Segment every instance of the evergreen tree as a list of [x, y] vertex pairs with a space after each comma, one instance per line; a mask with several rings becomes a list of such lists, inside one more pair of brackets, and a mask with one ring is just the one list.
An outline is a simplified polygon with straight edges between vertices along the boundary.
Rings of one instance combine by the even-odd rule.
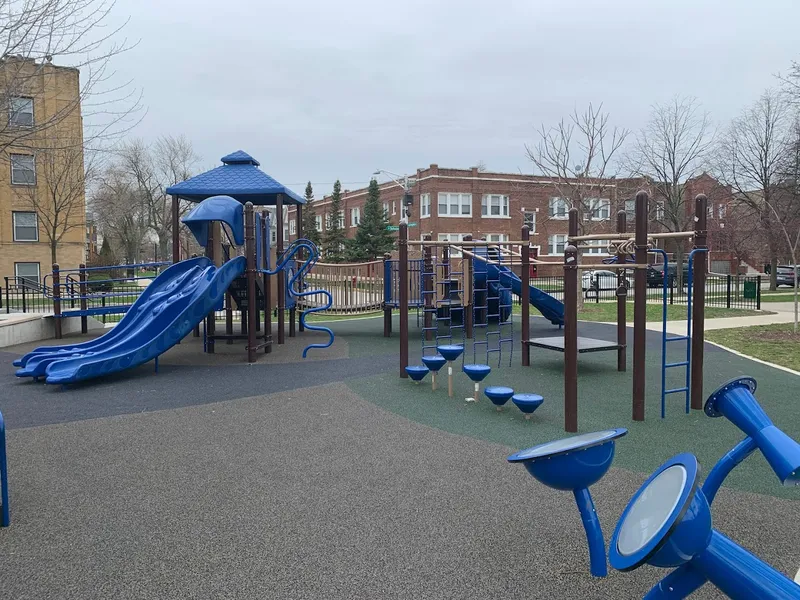
[[347, 243], [347, 258], [351, 261], [367, 261], [382, 258], [385, 253], [391, 252], [394, 247], [394, 237], [388, 229], [389, 222], [380, 201], [380, 191], [376, 179], [371, 179], [366, 198], [363, 208], [363, 214], [357, 228], [355, 237]]
[[334, 185], [330, 206], [326, 216], [327, 221], [327, 225], [323, 240], [324, 257], [327, 262], [336, 263], [344, 262], [345, 254], [346, 235], [342, 223], [343, 219], [342, 210], [341, 183], [338, 179]]
[[305, 189], [305, 195], [306, 203], [303, 208], [302, 229], [304, 237], [315, 243], [319, 247], [321, 243], [321, 236], [316, 227], [316, 210], [314, 204], [314, 195], [312, 186], [309, 180]]

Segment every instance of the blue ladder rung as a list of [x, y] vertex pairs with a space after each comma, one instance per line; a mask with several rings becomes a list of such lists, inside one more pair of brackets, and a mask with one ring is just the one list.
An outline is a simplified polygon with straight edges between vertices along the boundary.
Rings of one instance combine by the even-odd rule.
[[681, 361], [683, 362], [669, 363], [664, 365], [664, 368], [670, 368], [688, 366], [690, 362], [686, 361]]
[[689, 340], [689, 336], [677, 336], [675, 337], [671, 337], [665, 338], [666, 343], [667, 342], [678, 341], [682, 341]]
[[686, 392], [688, 391], [688, 387], [680, 387], [682, 388], [676, 388], [667, 390], [663, 393], [667, 394], [678, 393]]

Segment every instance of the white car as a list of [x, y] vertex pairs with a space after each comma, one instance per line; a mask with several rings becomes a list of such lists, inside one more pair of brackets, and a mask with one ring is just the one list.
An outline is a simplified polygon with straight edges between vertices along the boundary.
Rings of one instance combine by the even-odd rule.
[[[591, 289], [597, 289], [601, 291], [610, 290], [616, 290], [618, 286], [617, 273], [612, 271], [603, 270], [586, 271], [582, 277], [582, 291], [586, 292]], [[629, 280], [625, 277], [624, 284], [629, 290], [631, 286]]]

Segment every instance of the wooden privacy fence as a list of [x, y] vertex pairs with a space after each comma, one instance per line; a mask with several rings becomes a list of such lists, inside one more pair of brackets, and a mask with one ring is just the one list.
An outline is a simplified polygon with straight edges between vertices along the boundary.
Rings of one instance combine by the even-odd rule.
[[[304, 278], [305, 290], [322, 289], [326, 290], [332, 295], [333, 303], [326, 312], [330, 314], [354, 314], [371, 312], [381, 310], [384, 297], [384, 269], [382, 260], [361, 263], [343, 263], [337, 264], [317, 263], [309, 275]], [[297, 299], [301, 310], [326, 304], [327, 299], [321, 293]]]

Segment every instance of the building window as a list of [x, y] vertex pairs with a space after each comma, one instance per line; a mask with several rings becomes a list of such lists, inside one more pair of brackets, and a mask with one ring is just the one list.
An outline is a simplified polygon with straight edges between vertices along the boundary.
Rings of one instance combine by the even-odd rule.
[[289, 231], [290, 235], [295, 235], [296, 233], [296, 220], [293, 219], [289, 221]]
[[392, 215], [396, 215], [396, 201], [392, 201], [391, 209], [391, 213]]
[[340, 214], [338, 220], [338, 228], [340, 229], [344, 229], [345, 227], [345, 219], [343, 214]]
[[727, 208], [725, 204], [719, 204], [717, 208], [718, 212], [718, 218], [723, 220], [726, 216], [726, 208]]
[[10, 154], [11, 170], [11, 183], [18, 185], [36, 185], [35, 166], [34, 155], [16, 154]]
[[17, 97], [10, 98], [9, 111], [9, 123], [11, 126], [26, 127], [32, 127], [34, 123], [33, 102], [33, 98]]
[[608, 242], [603, 240], [591, 240], [586, 242], [586, 246], [593, 246], [590, 248], [584, 249], [583, 253], [590, 255], [607, 255]]
[[277, 243], [277, 227], [273, 225], [270, 229], [270, 241], [271, 245], [276, 245]]
[[585, 200], [585, 205], [584, 220], [590, 221], [609, 220], [610, 218], [610, 200], [601, 198], [591, 198]]
[[509, 218], [509, 196], [505, 195], [485, 194], [482, 198], [482, 209], [481, 213], [483, 217], [494, 218]]
[[[470, 234], [458, 233], [439, 233], [438, 236], [438, 241], [442, 241], [454, 243], [458, 243], [464, 240], [465, 235], [466, 236]], [[450, 258], [462, 258], [462, 253], [451, 248], [450, 249]]]
[[388, 202], [383, 202], [383, 210], [384, 216], [388, 216], [389, 212], [389, 206]]
[[350, 209], [350, 213], [351, 227], [358, 227], [360, 220], [360, 208], [356, 207]]
[[567, 235], [561, 234], [557, 234], [549, 236], [548, 241], [548, 254], [553, 255], [563, 255], [564, 251], [567, 241]]
[[15, 212], [12, 213], [13, 217], [13, 237], [14, 241], [23, 242], [35, 242], [39, 241], [38, 230], [37, 216], [35, 212]]
[[489, 242], [504, 243], [509, 241], [509, 234], [487, 234], [486, 239]]
[[15, 272], [15, 276], [22, 279], [26, 282], [38, 285], [40, 282], [40, 263], [36, 262], [19, 262], [14, 264]]
[[438, 193], [438, 217], [472, 217], [472, 195], [468, 193]]
[[[344, 221], [344, 215], [340, 214], [338, 218], [338, 229], [344, 229], [345, 226]], [[329, 231], [332, 227], [332, 217], [329, 213], [326, 217], [326, 227]]]
[[714, 217], [714, 209], [713, 204], [707, 206], [707, 218], [709, 219], [713, 219]]
[[531, 233], [534, 233], [536, 230], [536, 212], [532, 211], [523, 211], [523, 225], [527, 225]]
[[319, 232], [323, 231], [322, 230], [322, 216], [320, 215], [316, 215], [315, 218], [315, 230]]
[[[663, 221], [664, 217], [664, 203], [660, 201], [656, 202], [655, 209], [655, 219], [658, 221]], [[632, 212], [635, 218], [635, 208]]]
[[420, 213], [421, 218], [425, 218], [430, 217], [431, 202], [430, 201], [430, 194], [421, 194], [420, 199], [421, 212]]
[[553, 219], [568, 219], [568, 215], [569, 207], [565, 199], [557, 197], [551, 197], [549, 203], [549, 216]]

